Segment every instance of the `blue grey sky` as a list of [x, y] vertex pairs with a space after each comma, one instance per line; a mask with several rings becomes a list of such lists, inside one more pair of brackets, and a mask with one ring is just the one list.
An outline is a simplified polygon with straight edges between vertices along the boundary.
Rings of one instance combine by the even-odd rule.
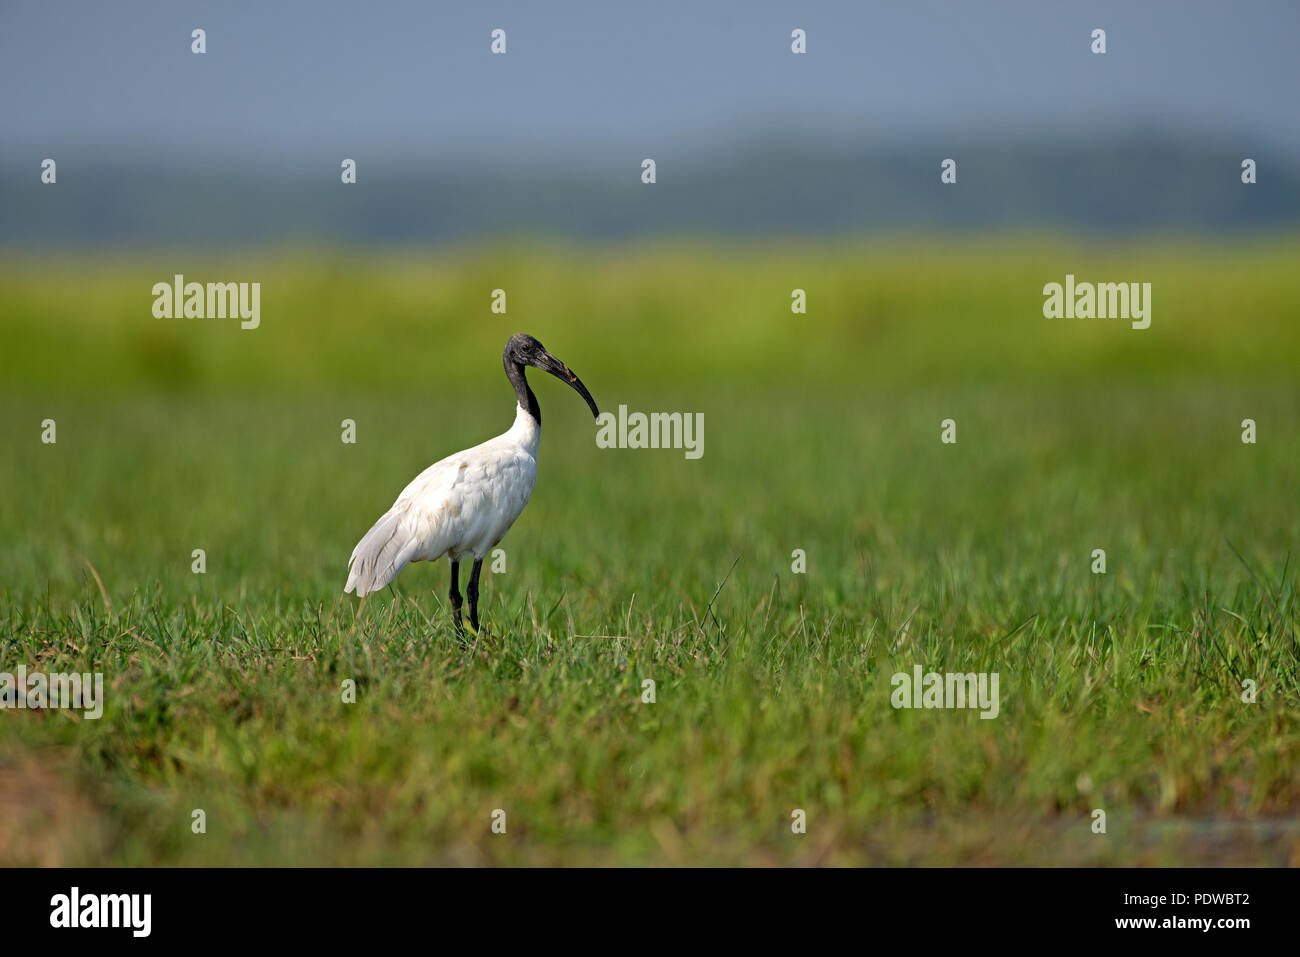
[[[1300, 3], [1259, 0], [1133, 0], [1077, 3], [1036, 0], [917, 2], [544, 2], [178, 2], [6, 0], [0, 6], [0, 151], [10, 155], [67, 146], [201, 153], [209, 162], [270, 161], [302, 149], [480, 153], [523, 160], [540, 154], [599, 160], [605, 151], [649, 151], [670, 142], [723, 142], [760, 130], [806, 137], [894, 140], [948, 130], [1064, 128], [1077, 132], [1150, 123], [1300, 151]], [[488, 35], [496, 26], [507, 30], [508, 54], [491, 56]], [[1089, 33], [1095, 26], [1107, 30], [1107, 55], [1089, 53]], [[790, 54], [790, 30], [807, 29], [808, 55]], [[207, 30], [207, 55], [190, 53], [190, 31]]]

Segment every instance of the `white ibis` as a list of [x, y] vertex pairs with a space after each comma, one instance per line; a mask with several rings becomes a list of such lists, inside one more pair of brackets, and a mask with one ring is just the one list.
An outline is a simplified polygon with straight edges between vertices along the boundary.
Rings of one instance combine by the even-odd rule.
[[471, 627], [478, 631], [479, 578], [484, 557], [497, 545], [528, 503], [536, 479], [541, 417], [537, 400], [526, 379], [525, 366], [532, 366], [561, 378], [581, 395], [597, 418], [599, 413], [594, 399], [579, 378], [530, 335], [514, 334], [507, 342], [503, 356], [504, 369], [518, 400], [515, 422], [507, 432], [439, 461], [422, 472], [400, 493], [392, 507], [375, 523], [352, 551], [345, 593], [354, 591], [359, 597], [387, 586], [409, 562], [451, 559], [450, 601], [458, 634], [463, 634], [458, 563], [472, 556], [473, 562], [468, 588]]

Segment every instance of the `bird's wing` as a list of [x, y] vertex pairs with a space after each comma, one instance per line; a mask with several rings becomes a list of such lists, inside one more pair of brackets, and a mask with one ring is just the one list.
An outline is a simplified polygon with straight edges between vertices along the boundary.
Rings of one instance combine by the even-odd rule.
[[392, 507], [376, 522], [355, 547], [349, 562], [350, 571], [344, 593], [355, 591], [359, 597], [383, 588], [415, 557], [437, 557], [446, 547], [439, 548], [439, 526], [443, 523], [449, 491], [462, 480], [465, 468], [459, 456], [452, 456], [429, 467], [404, 489]]

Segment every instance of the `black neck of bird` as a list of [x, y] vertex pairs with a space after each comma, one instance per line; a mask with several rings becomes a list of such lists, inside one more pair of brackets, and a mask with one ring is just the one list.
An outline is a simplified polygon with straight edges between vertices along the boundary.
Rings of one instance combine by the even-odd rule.
[[506, 367], [506, 373], [516, 393], [518, 404], [528, 412], [540, 427], [541, 421], [540, 409], [536, 397], [527, 382], [523, 364], [518, 362], [507, 362]]

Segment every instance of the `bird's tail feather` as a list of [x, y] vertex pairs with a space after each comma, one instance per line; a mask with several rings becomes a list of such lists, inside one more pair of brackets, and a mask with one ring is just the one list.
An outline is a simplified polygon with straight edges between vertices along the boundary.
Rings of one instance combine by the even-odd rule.
[[390, 583], [411, 559], [419, 544], [404, 528], [405, 510], [394, 508], [381, 517], [355, 547], [349, 562], [349, 575], [344, 593], [354, 592], [360, 597], [383, 588]]

